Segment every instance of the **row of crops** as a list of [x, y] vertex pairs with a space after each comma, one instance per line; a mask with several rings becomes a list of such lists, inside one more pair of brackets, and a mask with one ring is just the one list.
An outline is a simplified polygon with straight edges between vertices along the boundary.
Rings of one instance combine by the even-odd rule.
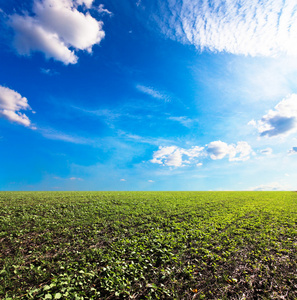
[[269, 299], [297, 299], [297, 193], [291, 192], [0, 192], [0, 299]]

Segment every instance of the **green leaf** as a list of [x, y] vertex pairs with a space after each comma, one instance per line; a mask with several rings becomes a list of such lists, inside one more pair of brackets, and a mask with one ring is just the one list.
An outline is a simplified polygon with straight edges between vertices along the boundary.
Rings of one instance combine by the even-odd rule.
[[44, 299], [52, 299], [52, 295], [50, 294], [46, 294]]
[[59, 299], [63, 296], [62, 295], [61, 293], [56, 293], [54, 299]]
[[4, 267], [0, 272], [1, 276], [2, 274], [6, 274], [7, 273]]

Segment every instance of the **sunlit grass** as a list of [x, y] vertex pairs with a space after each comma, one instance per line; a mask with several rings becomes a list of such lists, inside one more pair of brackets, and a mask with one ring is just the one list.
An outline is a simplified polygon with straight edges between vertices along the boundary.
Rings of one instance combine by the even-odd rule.
[[297, 193], [291, 192], [0, 192], [0, 298], [39, 299], [239, 299], [297, 299]]

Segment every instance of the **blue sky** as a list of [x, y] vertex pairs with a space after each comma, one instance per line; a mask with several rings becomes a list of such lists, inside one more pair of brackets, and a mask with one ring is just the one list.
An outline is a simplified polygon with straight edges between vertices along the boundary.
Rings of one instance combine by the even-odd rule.
[[86, 0], [0, 0], [0, 67], [0, 190], [297, 190], [297, 47], [297, 6], [294, 1], [258, 0], [253, 1], [159, 0], [108, 1]]

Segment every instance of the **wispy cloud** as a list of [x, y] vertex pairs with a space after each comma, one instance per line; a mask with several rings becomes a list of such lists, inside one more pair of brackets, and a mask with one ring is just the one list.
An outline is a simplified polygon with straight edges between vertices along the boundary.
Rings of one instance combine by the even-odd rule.
[[27, 115], [24, 114], [19, 111], [24, 110], [32, 110], [28, 103], [28, 102], [27, 98], [23, 97], [17, 92], [13, 90], [6, 87], [0, 86], [0, 117], [2, 117], [8, 119], [9, 121], [17, 123], [27, 127], [32, 127], [30, 128], [35, 129], [35, 127], [31, 125], [31, 122]]
[[51, 76], [59, 74], [59, 73], [51, 69], [46, 69], [42, 68], [40, 69], [41, 73]]
[[97, 10], [100, 14], [106, 14], [111, 16], [112, 15], [112, 11], [111, 13], [108, 9], [105, 9], [103, 4], [100, 4]]
[[70, 177], [69, 179], [73, 181], [83, 181], [83, 179], [78, 177]]
[[165, 35], [181, 42], [195, 45], [198, 50], [208, 50], [218, 52], [225, 52], [255, 56], [273, 56], [283, 53], [290, 55], [297, 55], [297, 49], [295, 45], [297, 44], [297, 3], [294, 1], [277, 1], [273, 0], [263, 1], [259, 0], [249, 1], [227, 0], [215, 0], [211, 2], [207, 0], [193, 1], [190, 0], [164, 1], [159, 0], [159, 13], [153, 17], [157, 22]]
[[93, 141], [87, 138], [73, 135], [68, 134], [52, 129], [50, 129], [40, 128], [39, 131], [44, 137], [48, 139], [62, 141], [77, 144], [93, 144]]
[[122, 116], [120, 113], [115, 112], [108, 109], [97, 109], [95, 110], [87, 109], [80, 107], [71, 105], [71, 109], [72, 108], [81, 112], [92, 115], [100, 117], [102, 117], [114, 120]]
[[289, 185], [278, 183], [280, 182], [274, 182], [266, 184], [265, 184], [250, 188], [249, 190], [254, 191], [281, 191], [292, 190]]
[[265, 148], [267, 149], [263, 149], [259, 151], [261, 154], [266, 155], [271, 155], [273, 151], [271, 148]]
[[258, 121], [252, 120], [248, 124], [256, 127], [261, 137], [266, 137], [285, 136], [297, 131], [297, 94], [292, 94], [277, 104], [273, 110], [271, 110]]
[[53, 58], [66, 64], [75, 64], [78, 59], [74, 51], [85, 50], [91, 53], [93, 45], [99, 44], [106, 34], [102, 29], [103, 23], [92, 17], [89, 12], [84, 13], [78, 10], [78, 6], [83, 6], [85, 11], [91, 8], [93, 0], [68, 0], [64, 1], [56, 0], [44, 0], [42, 1], [34, 0], [33, 11], [33, 15], [27, 12], [23, 15], [14, 14], [9, 17], [8, 23], [15, 31], [14, 45], [18, 53], [22, 55], [30, 55], [31, 52], [38, 51], [43, 52], [47, 58]]
[[190, 128], [197, 120], [191, 119], [187, 117], [183, 116], [175, 117], [177, 116], [172, 116], [167, 119], [174, 121], [175, 121], [186, 127]]
[[119, 136], [124, 138], [127, 140], [134, 141], [140, 143], [148, 144], [153, 145], [168, 144], [173, 143], [173, 140], [172, 140], [161, 138], [155, 137], [157, 138], [151, 137], [145, 137], [129, 133], [125, 132], [126, 131], [119, 130], [118, 133]]
[[59, 180], [63, 180], [78, 181], [84, 181], [83, 179], [79, 177], [75, 177], [65, 178], [57, 176], [54, 176], [53, 179]]
[[170, 97], [163, 92], [161, 92], [156, 89], [155, 88], [142, 85], [138, 84], [137, 86], [136, 84], [136, 89], [143, 93], [148, 95], [154, 98], [164, 100], [166, 101], [170, 101]]
[[[106, 109], [95, 109], [97, 110], [86, 109], [84, 108], [71, 105], [71, 108], [83, 113], [89, 115], [93, 116], [98, 117], [106, 123], [109, 127], [114, 128], [115, 126], [115, 121], [124, 116], [120, 113]], [[126, 115], [126, 117], [130, 117], [130, 115]]]

